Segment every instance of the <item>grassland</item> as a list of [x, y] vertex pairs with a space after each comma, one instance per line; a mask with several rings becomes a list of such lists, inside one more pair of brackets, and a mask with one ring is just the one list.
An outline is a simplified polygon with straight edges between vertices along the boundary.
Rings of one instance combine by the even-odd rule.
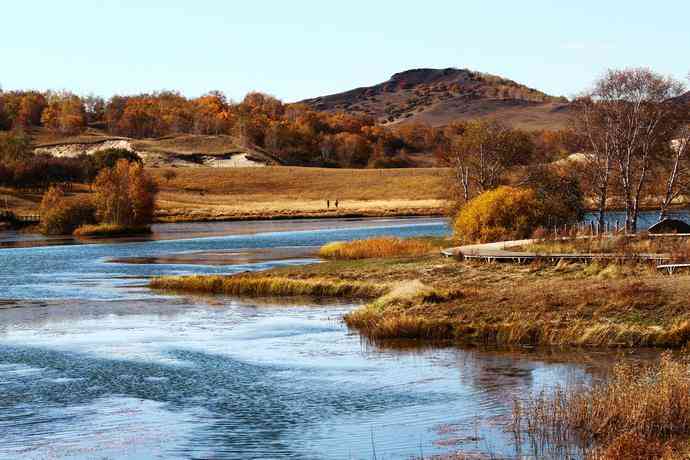
[[217, 220], [315, 217], [442, 215], [449, 205], [448, 192], [449, 170], [441, 168], [363, 170], [290, 167], [265, 167], [261, 168], [171, 168], [177, 174], [170, 181], [164, 178], [166, 168], [150, 169], [160, 186], [157, 217], [161, 221]]
[[[635, 347], [639, 346], [682, 347], [690, 341], [690, 275], [684, 274], [668, 277], [645, 265], [624, 265], [574, 264], [542, 265], [479, 264], [454, 260], [435, 255], [330, 261], [315, 265], [277, 269], [262, 273], [262, 277], [305, 281], [316, 280], [320, 283], [370, 283], [385, 287], [385, 293], [344, 317], [347, 324], [372, 340], [405, 339], [440, 340], [473, 345], [567, 345], [591, 347]], [[184, 283], [166, 286], [184, 289]]]
[[[450, 204], [448, 200], [448, 187], [451, 171], [443, 168], [391, 169], [330, 169], [275, 166], [259, 168], [223, 168], [201, 167], [169, 168], [149, 168], [160, 188], [157, 203], [156, 220], [162, 222], [322, 217], [443, 215]], [[37, 214], [42, 193], [0, 188], [0, 207], [6, 207], [21, 214]], [[75, 184], [72, 194], [85, 196], [92, 193], [87, 185]], [[165, 171], [174, 171], [174, 177], [166, 179]], [[330, 208], [325, 201], [330, 199]], [[337, 210], [334, 201], [339, 201]]]

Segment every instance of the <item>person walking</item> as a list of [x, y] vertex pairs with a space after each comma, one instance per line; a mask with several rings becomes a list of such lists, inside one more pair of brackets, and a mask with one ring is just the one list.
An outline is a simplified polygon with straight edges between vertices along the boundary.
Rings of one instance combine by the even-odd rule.
[[327, 209], [330, 209], [330, 200], [328, 200], [330, 199], [326, 200], [327, 205]]
[[339, 202], [336, 198], [334, 205], [335, 203], [335, 208], [337, 209], [339, 205]]

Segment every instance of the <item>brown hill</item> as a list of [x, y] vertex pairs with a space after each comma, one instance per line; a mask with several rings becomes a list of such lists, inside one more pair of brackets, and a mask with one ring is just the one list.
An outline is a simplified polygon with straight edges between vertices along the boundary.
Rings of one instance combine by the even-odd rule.
[[435, 126], [445, 125], [455, 120], [492, 116], [516, 127], [532, 130], [563, 127], [567, 121], [569, 106], [567, 99], [550, 95], [501, 77], [464, 69], [447, 68], [443, 69], [415, 69], [395, 74], [388, 81], [369, 87], [363, 87], [340, 93], [301, 101], [317, 110], [333, 112], [342, 111], [373, 117], [382, 123], [391, 124], [406, 122], [423, 122]]

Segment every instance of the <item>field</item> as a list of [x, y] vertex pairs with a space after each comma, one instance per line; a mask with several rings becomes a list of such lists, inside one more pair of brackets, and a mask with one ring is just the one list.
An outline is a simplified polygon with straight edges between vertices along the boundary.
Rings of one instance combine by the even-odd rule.
[[[442, 215], [450, 204], [447, 200], [450, 170], [442, 168], [392, 169], [330, 169], [274, 166], [258, 168], [214, 168], [210, 167], [148, 168], [159, 185], [156, 218], [160, 221], [181, 221], [316, 217], [434, 215]], [[0, 189], [0, 207], [6, 207], [21, 214], [36, 214], [41, 200], [41, 193]], [[91, 193], [88, 186], [76, 184], [73, 193], [81, 195]], [[173, 177], [166, 179], [166, 171], [175, 173]], [[330, 208], [325, 201], [330, 199]]]
[[[291, 167], [267, 167], [263, 168], [163, 168], [150, 170], [160, 185], [157, 217], [164, 221], [304, 217], [432, 215], [442, 215], [448, 206], [448, 186], [451, 171], [441, 168], [389, 169], [334, 169]], [[169, 180], [164, 178], [165, 171], [173, 171], [176, 176]]]

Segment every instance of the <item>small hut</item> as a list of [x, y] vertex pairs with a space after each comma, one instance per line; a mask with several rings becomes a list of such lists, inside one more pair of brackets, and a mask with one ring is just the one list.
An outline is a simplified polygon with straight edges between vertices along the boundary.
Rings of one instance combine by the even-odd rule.
[[669, 218], [666, 218], [651, 226], [647, 231], [651, 234], [665, 234], [669, 233], [680, 234], [690, 234], [690, 224], [689, 224], [682, 220]]

